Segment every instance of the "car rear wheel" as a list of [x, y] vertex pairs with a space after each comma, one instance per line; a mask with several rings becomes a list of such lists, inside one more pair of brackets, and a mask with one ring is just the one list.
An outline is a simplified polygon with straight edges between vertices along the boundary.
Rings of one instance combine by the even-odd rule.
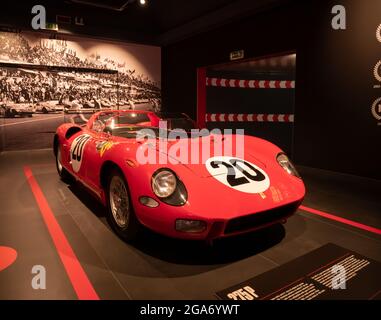
[[70, 182], [71, 176], [63, 166], [61, 161], [62, 158], [61, 149], [60, 145], [57, 146], [56, 159], [56, 165], [57, 171], [62, 181], [66, 182], [66, 183]]
[[122, 173], [117, 170], [112, 170], [109, 176], [107, 186], [107, 196], [108, 218], [110, 224], [115, 231], [119, 236], [127, 241], [131, 241], [136, 238], [140, 228], [140, 224], [137, 219], [134, 213], [132, 203], [131, 201], [127, 183]]

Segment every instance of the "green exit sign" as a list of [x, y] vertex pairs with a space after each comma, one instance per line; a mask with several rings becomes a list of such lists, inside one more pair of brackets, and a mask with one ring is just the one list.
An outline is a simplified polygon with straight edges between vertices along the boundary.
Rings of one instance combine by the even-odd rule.
[[57, 23], [52, 23], [46, 22], [45, 30], [56, 31], [58, 31], [59, 30], [58, 25]]
[[236, 50], [238, 51], [234, 51], [230, 53], [230, 59], [231, 61], [236, 60], [243, 59], [244, 57], [244, 50]]

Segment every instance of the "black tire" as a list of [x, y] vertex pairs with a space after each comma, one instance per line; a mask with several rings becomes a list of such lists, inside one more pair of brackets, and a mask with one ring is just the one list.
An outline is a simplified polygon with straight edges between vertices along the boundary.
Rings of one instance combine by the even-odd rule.
[[56, 157], [56, 168], [61, 180], [66, 183], [70, 183], [72, 182], [72, 178], [68, 171], [62, 166], [59, 157], [60, 159], [61, 151], [59, 143], [57, 146]]
[[[122, 172], [116, 169], [111, 169], [108, 173], [106, 188], [107, 212], [107, 219], [109, 224], [119, 237], [126, 241], [131, 242], [136, 239], [141, 228], [141, 226], [134, 212], [129, 190], [127, 182]], [[112, 205], [112, 201], [110, 195], [111, 193], [112, 183], [114, 179], [115, 179], [122, 183], [125, 189], [127, 195], [128, 203], [125, 207], [128, 207], [128, 212], [125, 213], [129, 216], [128, 217], [125, 225], [124, 225], [117, 221], [113, 213]]]

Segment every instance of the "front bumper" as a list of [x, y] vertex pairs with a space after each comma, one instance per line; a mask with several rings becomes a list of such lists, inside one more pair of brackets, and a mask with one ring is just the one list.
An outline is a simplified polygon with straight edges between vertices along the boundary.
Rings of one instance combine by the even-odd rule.
[[[138, 219], [147, 227], [161, 234], [175, 238], [199, 240], [210, 240], [238, 235], [267, 227], [277, 223], [284, 223], [291, 216], [295, 213], [303, 199], [279, 206], [263, 211], [249, 214], [245, 214], [229, 219], [208, 219], [195, 215], [182, 215], [178, 212], [172, 210], [163, 212], [163, 208], [148, 208], [141, 205], [136, 211]], [[206, 222], [206, 229], [202, 232], [195, 233], [193, 232], [182, 232], [176, 230], [176, 219], [193, 220], [198, 220]]]

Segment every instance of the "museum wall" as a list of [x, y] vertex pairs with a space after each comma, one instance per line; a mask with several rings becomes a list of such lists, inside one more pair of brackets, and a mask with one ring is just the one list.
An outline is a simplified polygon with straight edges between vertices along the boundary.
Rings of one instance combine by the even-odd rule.
[[0, 112], [0, 153], [3, 152], [4, 148], [4, 118], [4, 114], [1, 109]]
[[[190, 38], [163, 48], [162, 59], [163, 76], [162, 81], [163, 108], [169, 111], [184, 111], [196, 119], [197, 89], [196, 68], [229, 62], [229, 52], [236, 50], [245, 50], [245, 58], [251, 58], [296, 51], [296, 84], [294, 150], [293, 157], [297, 164], [357, 175], [381, 179], [381, 172], [378, 167], [381, 162], [381, 152], [379, 145], [381, 134], [381, 127], [378, 122], [380, 107], [376, 99], [381, 96], [380, 81], [376, 80], [374, 69], [381, 56], [381, 39], [377, 40], [376, 29], [381, 23], [381, 2], [377, 0], [367, 0], [366, 7], [358, 0], [334, 1], [315, 1], [300, 2], [277, 8]], [[331, 26], [331, 8], [337, 4], [345, 5], [347, 16], [347, 30], [333, 30]]]
[[161, 49], [157, 47], [69, 36], [46, 37], [46, 34], [29, 32], [0, 32], [0, 110], [3, 116], [1, 130], [3, 136], [4, 150], [22, 150], [50, 148], [56, 128], [64, 122], [77, 122], [90, 117], [94, 112], [105, 109], [135, 109], [156, 110], [161, 108]]

